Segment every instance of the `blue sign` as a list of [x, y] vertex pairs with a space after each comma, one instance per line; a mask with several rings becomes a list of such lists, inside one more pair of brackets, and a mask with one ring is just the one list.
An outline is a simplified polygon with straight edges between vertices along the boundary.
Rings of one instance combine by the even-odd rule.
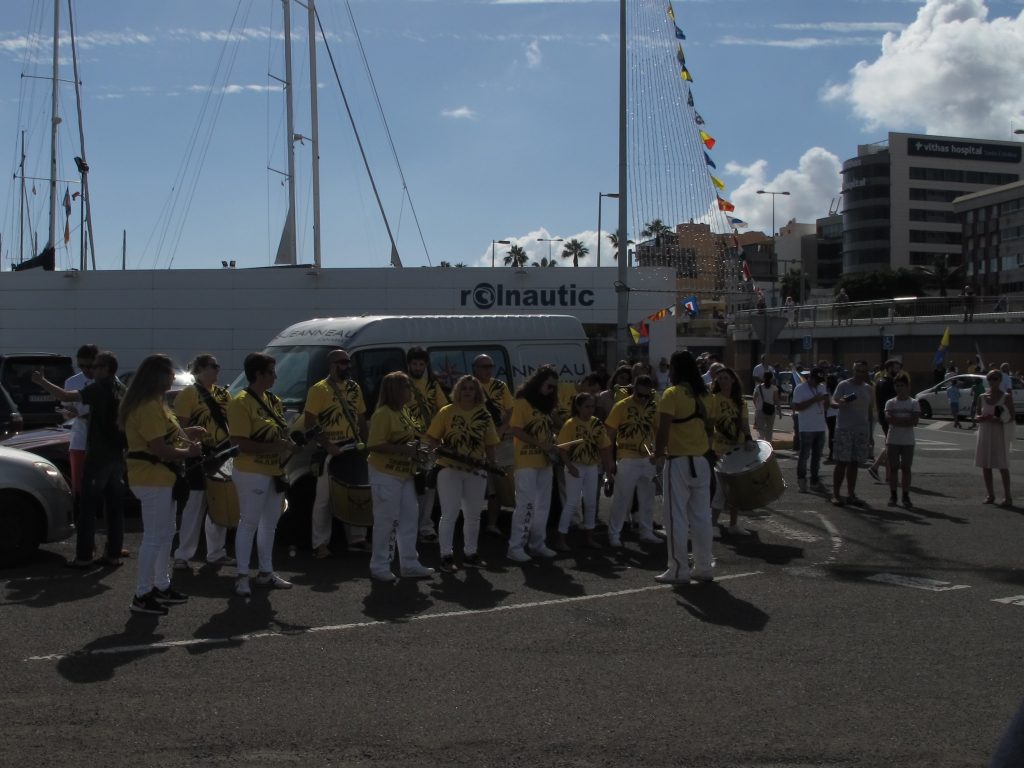
[[802, 350], [809, 351], [813, 349], [813, 341], [812, 336], [808, 335], [804, 335], [802, 338]]
[[886, 351], [892, 351], [895, 347], [895, 336], [890, 334], [886, 334], [882, 336], [882, 349]]

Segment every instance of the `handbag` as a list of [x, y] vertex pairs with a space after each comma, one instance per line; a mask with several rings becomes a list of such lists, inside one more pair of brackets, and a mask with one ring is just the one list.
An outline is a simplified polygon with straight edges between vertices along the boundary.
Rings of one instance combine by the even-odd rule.
[[760, 391], [761, 395], [762, 402], [761, 409], [762, 414], [769, 416], [773, 416], [775, 413], [775, 408], [774, 404], [766, 402], [764, 398], [763, 390], [761, 385], [759, 385], [758, 390]]

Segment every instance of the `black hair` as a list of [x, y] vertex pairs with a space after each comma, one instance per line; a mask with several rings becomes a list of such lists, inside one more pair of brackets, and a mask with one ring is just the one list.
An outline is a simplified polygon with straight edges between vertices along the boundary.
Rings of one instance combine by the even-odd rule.
[[693, 396], [697, 398], [707, 393], [707, 387], [701, 376], [694, 358], [690, 352], [685, 350], [672, 353], [670, 360], [670, 382], [674, 385], [688, 385]]
[[94, 359], [99, 352], [98, 346], [94, 344], [83, 344], [78, 349], [76, 353], [76, 358], [83, 359]]
[[243, 366], [246, 379], [251, 384], [258, 375], [267, 371], [275, 365], [276, 361], [272, 356], [262, 353], [253, 352], [248, 354], [244, 360]]
[[429, 364], [429, 355], [426, 349], [420, 346], [416, 346], [411, 348], [407, 351], [406, 358], [406, 364], [408, 364], [415, 360], [420, 360]]
[[543, 384], [547, 381], [553, 379], [557, 381], [558, 373], [552, 366], [544, 365], [537, 369], [534, 373], [516, 392], [516, 398], [526, 400], [536, 409], [548, 414], [556, 407], [558, 400], [558, 394], [557, 389], [549, 395], [543, 395], [540, 390]]

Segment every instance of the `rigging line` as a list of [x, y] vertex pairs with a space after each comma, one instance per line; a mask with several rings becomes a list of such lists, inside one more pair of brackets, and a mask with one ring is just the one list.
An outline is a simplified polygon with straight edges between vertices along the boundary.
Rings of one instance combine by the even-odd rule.
[[346, 7], [352, 26], [360, 55], [362, 59], [369, 83], [385, 130], [385, 134], [393, 155], [405, 193], [409, 201], [411, 213], [413, 217], [428, 261], [428, 265], [432, 265], [428, 250], [423, 233], [405, 177], [379, 95], [362, 41], [352, 10], [350, 0], [346, 0]]
[[[314, 6], [317, 24], [340, 92], [364, 163], [379, 209], [385, 225], [392, 249], [392, 254], [397, 254], [397, 248], [391, 228], [384, 210], [378, 189], [367, 159], [360, 136], [353, 117], [345, 91], [341, 83], [339, 72], [319, 15]], [[392, 257], [389, 253], [389, 263]]]

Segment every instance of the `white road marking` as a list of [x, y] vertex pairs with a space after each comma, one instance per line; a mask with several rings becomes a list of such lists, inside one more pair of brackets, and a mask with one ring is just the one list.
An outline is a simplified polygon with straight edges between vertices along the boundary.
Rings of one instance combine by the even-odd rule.
[[[243, 634], [226, 637], [196, 638], [100, 648], [28, 657], [24, 661], [55, 661], [63, 658], [145, 652], [157, 650], [186, 647], [238, 644], [258, 639], [293, 636], [324, 632], [338, 632], [373, 627], [408, 623], [412, 622], [473, 616], [575, 603], [669, 589], [674, 585], [659, 584], [650, 586], [597, 594], [505, 605], [484, 609], [451, 611], [413, 616], [400, 622], [376, 620], [307, 628], [291, 631], [278, 631], [270, 630]], [[759, 575], [761, 571], [730, 574], [715, 577], [715, 583]]]
[[866, 580], [929, 591], [939, 592], [957, 590], [969, 588], [969, 585], [955, 585], [945, 581], [940, 581], [926, 578], [887, 573], [882, 573], [867, 577]]
[[917, 439], [915, 443], [919, 446], [952, 446], [956, 447], [957, 443], [924, 439]]
[[758, 529], [762, 531], [767, 531], [776, 534], [783, 538], [807, 543], [811, 543], [819, 541], [821, 537], [814, 533], [802, 531], [788, 526], [773, 518], [765, 518], [758, 521]]
[[991, 601], [995, 602], [1010, 605], [1024, 606], [1024, 594], [1010, 597], [994, 599]]
[[951, 422], [938, 421], [919, 428], [929, 430], [939, 430], [943, 429], [953, 423]]

